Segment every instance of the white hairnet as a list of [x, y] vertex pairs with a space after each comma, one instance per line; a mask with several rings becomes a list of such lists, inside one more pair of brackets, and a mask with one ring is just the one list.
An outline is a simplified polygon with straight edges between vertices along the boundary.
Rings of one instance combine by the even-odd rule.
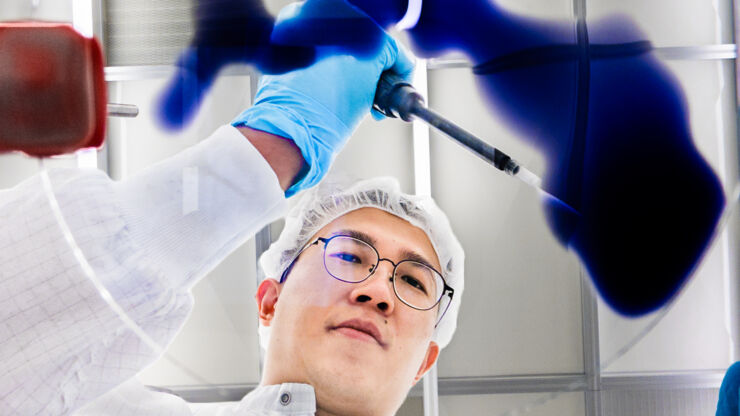
[[[444, 297], [439, 309], [439, 314], [445, 313], [445, 307], [449, 303], [446, 313], [436, 328], [432, 339], [442, 348], [449, 344], [456, 327], [457, 316], [464, 285], [464, 252], [453, 232], [446, 216], [431, 198], [412, 195], [402, 193], [397, 179], [390, 177], [379, 177], [374, 179], [363, 180], [344, 186], [332, 180], [325, 180], [317, 186], [307, 191], [285, 219], [285, 226], [279, 237], [261, 257], [260, 264], [266, 276], [278, 279], [300, 251], [319, 230], [335, 219], [351, 211], [365, 207], [378, 208], [401, 218], [424, 231], [433, 245], [442, 268], [441, 272], [447, 284], [455, 290], [451, 303], [444, 300], [449, 298]], [[260, 343], [263, 348], [267, 348], [270, 328], [260, 326]]]

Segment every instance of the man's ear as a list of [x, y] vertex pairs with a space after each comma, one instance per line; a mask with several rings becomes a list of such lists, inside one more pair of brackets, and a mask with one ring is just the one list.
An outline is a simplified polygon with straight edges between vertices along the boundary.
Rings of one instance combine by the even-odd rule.
[[274, 315], [276, 306], [282, 286], [279, 282], [274, 279], [268, 278], [262, 281], [259, 286], [255, 298], [258, 308], [260, 323], [264, 326], [269, 326]]
[[439, 346], [434, 341], [430, 341], [425, 358], [423, 360], [415, 378], [414, 377], [413, 385], [415, 385], [423, 376], [435, 363], [438, 357], [439, 353]]

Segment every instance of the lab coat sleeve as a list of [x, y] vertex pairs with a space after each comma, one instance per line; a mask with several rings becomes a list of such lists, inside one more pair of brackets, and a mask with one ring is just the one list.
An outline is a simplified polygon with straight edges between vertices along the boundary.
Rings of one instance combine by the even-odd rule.
[[[247, 139], [231, 126], [223, 126], [207, 139], [123, 182], [112, 182], [104, 173], [92, 170], [58, 170], [49, 172], [53, 193], [75, 241], [100, 282], [131, 319], [162, 347], [166, 347], [184, 322], [192, 307], [191, 287], [226, 256], [264, 226], [285, 214], [285, 196], [272, 169]], [[0, 191], [0, 415], [68, 414], [132, 377], [158, 357], [158, 353], [135, 335], [100, 293], [85, 272], [55, 219], [41, 179], [38, 175], [9, 190]]]

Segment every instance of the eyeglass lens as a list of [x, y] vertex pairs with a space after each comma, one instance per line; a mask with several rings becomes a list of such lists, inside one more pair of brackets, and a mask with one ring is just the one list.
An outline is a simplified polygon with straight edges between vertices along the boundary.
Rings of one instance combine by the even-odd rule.
[[[348, 282], [359, 282], [364, 280], [373, 272], [379, 261], [377, 251], [371, 246], [364, 242], [351, 237], [337, 236], [329, 240], [325, 246], [324, 259], [325, 266], [328, 272], [337, 279]], [[419, 309], [428, 309], [434, 306], [441, 298], [444, 285], [442, 277], [435, 271], [426, 265], [414, 261], [406, 260], [399, 263], [396, 268], [393, 283], [396, 294], [402, 301], [412, 307]]]

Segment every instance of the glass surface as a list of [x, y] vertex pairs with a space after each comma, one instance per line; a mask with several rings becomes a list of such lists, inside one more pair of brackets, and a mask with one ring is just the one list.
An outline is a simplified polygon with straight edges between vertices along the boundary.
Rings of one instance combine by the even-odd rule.
[[[466, 285], [458, 318], [456, 336], [438, 360], [440, 378], [466, 378], [526, 375], [582, 374], [589, 368], [583, 361], [597, 347], [604, 378], [629, 374], [690, 372], [719, 373], [737, 358], [738, 304], [731, 294], [739, 288], [738, 255], [740, 214], [736, 211], [699, 263], [695, 273], [667, 306], [639, 318], [626, 318], [598, 299], [598, 347], [586, 340], [582, 276], [588, 273], [576, 255], [561, 244], [542, 208], [542, 194], [490, 166], [436, 131], [431, 131], [431, 186], [433, 198], [447, 215], [466, 252]], [[262, 361], [258, 341], [254, 297], [258, 283], [256, 239], [250, 239], [219, 264], [193, 288], [194, 310], [162, 358], [137, 376], [144, 384], [167, 388], [198, 388], [217, 396], [220, 384], [246, 388], [260, 382]], [[440, 69], [429, 71], [428, 106], [506, 153], [540, 177], [547, 175], [550, 153], [532, 138], [551, 132], [550, 126], [568, 124], [575, 104], [573, 80], [556, 83], [575, 69], [568, 64], [529, 71], [531, 82], [522, 94], [503, 75], [494, 82], [472, 74], [470, 68]], [[135, 119], [109, 119], [106, 146], [98, 152], [98, 166], [117, 180], [129, 179], [160, 161], [198, 143], [251, 104], [253, 79], [245, 75], [220, 75], [187, 129], [173, 135], [154, 122], [155, 100], [169, 79], [144, 69], [133, 80], [109, 82], [109, 101], [137, 105], [140, 113]], [[686, 122], [697, 151], [719, 178], [726, 196], [738, 185], [735, 60], [660, 61], [686, 103]], [[587, 5], [594, 43], [613, 35], [604, 30], [620, 13], [636, 24], [657, 47], [730, 43], [730, 1], [689, 1], [678, 8], [667, 0], [656, 2], [589, 0]], [[415, 189], [414, 149], [411, 124], [392, 119], [379, 122], [367, 116], [335, 162], [328, 176], [362, 178], [384, 175], [396, 177], [405, 193]], [[583, 415], [587, 411], [582, 391], [557, 394], [483, 394], [439, 397], [440, 415], [474, 414]], [[569, 0], [501, 0], [495, 4], [517, 16], [551, 21], [556, 43], [574, 43], [570, 28], [573, 6]], [[184, 168], [181, 180], [169, 185], [186, 187], [181, 200], [161, 202], [182, 205], [182, 218], [198, 211], [198, 204], [211, 201], [212, 191]], [[0, 189], [14, 185], [39, 170], [36, 160], [14, 155], [0, 155]], [[651, 402], [652, 396], [609, 394], [610, 406], [634, 409]], [[636, 163], [632, 159], [622, 161], [623, 173], [648, 178], [660, 175], [650, 163]], [[45, 160], [45, 167], [74, 167], [79, 163], [76, 155]], [[399, 414], [423, 415], [419, 397], [409, 398]], [[701, 409], [710, 409], [711, 393], [701, 392]], [[674, 149], [666, 145], [653, 159], [658, 163]], [[274, 241], [283, 224], [279, 219], [269, 230]], [[666, 183], [666, 189], [682, 190], [683, 183]], [[229, 178], [221, 184], [234, 185], [241, 178]], [[137, 63], [153, 63], [154, 58], [145, 56]], [[153, 223], [151, 235], [163, 233]], [[282, 0], [269, 3], [271, 13]], [[617, 114], [605, 112], [604, 118], [617, 118]], [[156, 191], [141, 198], [158, 198]], [[611, 96], [597, 97], [607, 103]], [[169, 52], [181, 49], [179, 42]], [[696, 196], [686, 193], [687, 202]]]
[[[583, 371], [582, 361], [580, 267], [576, 258], [560, 245], [551, 234], [541, 209], [537, 192], [484, 162], [462, 147], [436, 132], [431, 132], [432, 195], [449, 217], [459, 239], [466, 250], [466, 282], [455, 338], [441, 354], [439, 361], [440, 377], [484, 376], [519, 374], [578, 373]], [[469, 69], [445, 69], [429, 72], [429, 106], [492, 145], [502, 150], [540, 176], [543, 171], [544, 157], [539, 151], [525, 143], [506, 127], [497, 114], [481, 97]]]
[[328, 177], [349, 177], [357, 180], [379, 176], [393, 176], [399, 181], [402, 192], [414, 193], [413, 151], [412, 128], [409, 123], [395, 122], [379, 122], [370, 117], [366, 117], [359, 125], [342, 152], [340, 152], [329, 171]]
[[[235, 251], [193, 288], [194, 309], [184, 326], [167, 349], [168, 357], [160, 360], [140, 373], [138, 377], [145, 385], [181, 388], [187, 386], [209, 389], [209, 384], [253, 385], [260, 382], [260, 356], [257, 337], [256, 305], [253, 301], [257, 286], [257, 266], [254, 254], [254, 239], [251, 240]], [[172, 362], [171, 358], [184, 365], [185, 369]]]
[[497, 0], [495, 3], [507, 10], [520, 15], [542, 19], [559, 20], [565, 20], [570, 19], [573, 15], [573, 0]]
[[[708, 370], [724, 370], [733, 360], [731, 337], [735, 323], [731, 294], [738, 281], [735, 250], [737, 238], [737, 208], [726, 228], [717, 236], [692, 277], [672, 304], [665, 309], [638, 319], [630, 319], [620, 316], [600, 302], [599, 307], [599, 324], [603, 372], [662, 372]], [[667, 61], [666, 64], [679, 79], [689, 104], [692, 132], [696, 146], [722, 180], [726, 195], [730, 195], [738, 182], [735, 133], [736, 129], [734, 102], [733, 61]]]
[[733, 43], [732, 12], [732, 2], [728, 0], [682, 0], [679, 4], [670, 0], [653, 0], [649, 1], [633, 0], [620, 1], [602, 0], [587, 0], [586, 5], [590, 31], [595, 32], [601, 27], [606, 27], [619, 20], [622, 28], [627, 29], [626, 33], [633, 32], [626, 23], [625, 19], [632, 23], [634, 28], [641, 32], [657, 47], [675, 47], [701, 45], [726, 44]]

